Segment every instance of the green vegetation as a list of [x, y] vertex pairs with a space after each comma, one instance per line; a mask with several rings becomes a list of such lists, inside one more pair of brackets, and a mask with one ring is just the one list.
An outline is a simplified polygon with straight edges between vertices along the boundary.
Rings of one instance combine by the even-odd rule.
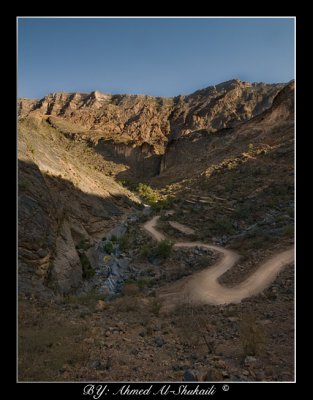
[[113, 250], [114, 250], [114, 246], [112, 242], [113, 241], [109, 241], [105, 243], [103, 247], [104, 251], [108, 253], [108, 254], [112, 254]]
[[229, 217], [223, 216], [218, 216], [213, 227], [213, 228], [216, 233], [223, 234], [228, 234], [230, 235], [235, 233], [235, 230], [233, 226], [233, 222]]
[[80, 249], [86, 251], [91, 247], [91, 245], [89, 241], [90, 240], [86, 240], [85, 239], [81, 240], [76, 246], [76, 249]]
[[121, 251], [125, 251], [125, 250], [129, 249], [130, 245], [130, 236], [129, 234], [125, 234], [125, 235], [118, 239], [117, 244], [118, 242]]
[[150, 288], [154, 286], [155, 285], [155, 281], [154, 279], [144, 278], [139, 278], [137, 279], [129, 279], [124, 282], [124, 287], [128, 285], [135, 285], [140, 289], [146, 288], [146, 287]]
[[163, 198], [147, 184], [139, 183], [136, 189], [137, 192], [142, 199], [156, 211], [160, 211], [165, 208], [169, 208], [171, 205], [173, 201], [173, 197], [172, 196], [168, 196], [164, 198]]
[[165, 239], [155, 244], [151, 242], [144, 245], [141, 251], [141, 255], [144, 257], [149, 258], [160, 258], [165, 259], [169, 257], [171, 253], [172, 248], [174, 244], [172, 241]]
[[63, 301], [64, 304], [81, 305], [86, 306], [92, 310], [93, 311], [96, 305], [99, 300], [105, 300], [105, 296], [104, 296], [96, 291], [95, 289], [91, 289], [88, 293], [81, 295], [70, 295], [64, 296]]
[[81, 253], [83, 254], [79, 254], [79, 256], [82, 268], [83, 273], [83, 277], [84, 279], [88, 279], [95, 275], [95, 271], [91, 265], [89, 260], [85, 253]]
[[157, 256], [159, 256], [163, 258], [165, 258], [169, 257], [170, 254], [173, 246], [174, 244], [172, 241], [165, 239], [161, 241], [157, 244], [156, 251]]

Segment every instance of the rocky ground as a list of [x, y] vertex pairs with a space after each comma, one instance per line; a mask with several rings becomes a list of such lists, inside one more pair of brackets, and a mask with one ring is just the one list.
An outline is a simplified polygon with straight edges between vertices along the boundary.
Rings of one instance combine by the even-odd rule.
[[[217, 306], [209, 305], [198, 306], [187, 303], [167, 312], [162, 311], [162, 304], [156, 296], [156, 288], [213, 264], [217, 261], [217, 254], [199, 248], [191, 249], [174, 249], [165, 259], [151, 252], [155, 243], [139, 226], [147, 218], [131, 219], [127, 225], [127, 239], [121, 252], [120, 244], [115, 243], [113, 253], [105, 254], [115, 260], [119, 280], [115, 279], [114, 268], [110, 269], [110, 276], [116, 284], [111, 291], [103, 292], [93, 282], [102, 282], [105, 288], [108, 276], [97, 275], [84, 283], [79, 294], [59, 297], [51, 302], [43, 302], [33, 297], [29, 298], [21, 297], [19, 303], [19, 367], [21, 380], [41, 380], [158, 381], [193, 380], [226, 381], [293, 381], [293, 320], [294, 270], [292, 265], [283, 270], [275, 281], [262, 294], [247, 299], [238, 304]], [[244, 279], [270, 252], [265, 253], [258, 251], [252, 257], [247, 256], [221, 278], [221, 283], [234, 284]], [[117, 265], [122, 260], [127, 260], [127, 265], [122, 271]], [[113, 232], [120, 233], [123, 222]], [[178, 231], [181, 240], [185, 235]], [[113, 236], [108, 235], [103, 243]]]
[[293, 317], [294, 313], [293, 298], [293, 265], [284, 270], [273, 284], [260, 295], [245, 300], [241, 303], [221, 306], [198, 306], [185, 305], [178, 308], [169, 314], [161, 314], [158, 302], [152, 292], [148, 296], [143, 289], [128, 292], [110, 302], [103, 302], [94, 292], [84, 296], [74, 296], [62, 299], [57, 303], [42, 303], [34, 299], [20, 299], [19, 306], [20, 340], [19, 368], [21, 380], [69, 380], [130, 381], [187, 380], [191, 379], [217, 381], [293, 381]]

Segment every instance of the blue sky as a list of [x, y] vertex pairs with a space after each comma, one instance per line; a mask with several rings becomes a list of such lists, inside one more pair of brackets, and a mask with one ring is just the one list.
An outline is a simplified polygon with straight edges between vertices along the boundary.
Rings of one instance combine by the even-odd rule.
[[283, 19], [252, 19], [197, 19], [193, 18], [175, 19], [138, 18], [134, 19], [102, 19], [18, 18], [18, 97], [40, 98], [51, 92], [62, 91], [72, 92], [76, 91], [85, 92], [96, 90], [107, 93], [120, 93], [143, 94], [159, 96], [173, 96], [191, 93], [196, 90], [234, 78], [251, 82], [286, 82], [294, 78], [294, 22], [293, 18]]

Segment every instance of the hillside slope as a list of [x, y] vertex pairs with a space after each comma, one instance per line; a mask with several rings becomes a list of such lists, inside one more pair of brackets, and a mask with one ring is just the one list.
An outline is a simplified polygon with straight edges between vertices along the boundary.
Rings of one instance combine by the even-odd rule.
[[106, 161], [91, 149], [78, 142], [71, 141], [41, 118], [31, 117], [19, 120], [19, 177], [18, 181], [19, 197], [19, 277], [20, 293], [39, 293], [44, 296], [51, 296], [52, 292], [47, 289], [47, 285], [57, 292], [66, 293], [78, 287], [81, 282], [84, 272], [75, 246], [84, 241], [91, 244], [105, 235], [138, 204], [137, 198], [126, 189], [117, 184], [111, 176], [115, 167], [119, 171], [125, 168]]
[[293, 220], [294, 200], [293, 196], [294, 176], [294, 83], [290, 82], [275, 98], [272, 107], [248, 121], [243, 123], [232, 129], [220, 131], [216, 134], [209, 136], [200, 132], [173, 141], [168, 147], [162, 161], [160, 175], [150, 180], [151, 184], [158, 188], [165, 194], [173, 194], [176, 198], [176, 206], [180, 221], [202, 232], [203, 239], [216, 241], [234, 246], [244, 246], [246, 250], [282, 244], [284, 240], [293, 240]]

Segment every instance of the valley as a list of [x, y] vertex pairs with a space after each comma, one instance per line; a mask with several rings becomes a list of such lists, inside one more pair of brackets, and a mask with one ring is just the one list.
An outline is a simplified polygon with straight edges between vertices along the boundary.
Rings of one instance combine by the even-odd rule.
[[18, 99], [18, 119], [19, 266], [18, 270], [19, 322], [19, 378], [23, 381], [163, 381], [293, 381], [294, 333], [294, 82], [283, 84], [250, 83], [233, 80], [183, 96], [163, 98], [140, 95], [112, 95], [100, 93], [53, 93], [40, 100]]

